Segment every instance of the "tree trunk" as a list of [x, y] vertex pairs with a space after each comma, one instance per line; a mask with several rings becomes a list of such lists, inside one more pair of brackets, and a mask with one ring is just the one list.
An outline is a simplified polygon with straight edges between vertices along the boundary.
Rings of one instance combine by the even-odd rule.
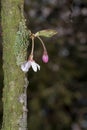
[[[17, 58], [14, 51], [16, 51], [14, 48], [15, 44], [20, 21], [23, 20], [23, 17], [21, 17], [21, 13], [20, 8], [23, 7], [24, 1], [22, 0], [2, 0], [1, 4], [2, 6], [1, 17], [2, 15], [2, 26], [3, 34], [2, 32], [3, 38], [3, 63], [4, 77], [4, 81], [3, 98], [3, 119], [2, 130], [26, 130], [27, 128], [27, 120], [26, 97], [27, 81], [26, 74], [21, 71], [20, 66], [17, 65]], [[27, 51], [23, 52], [22, 53], [24, 60], [26, 59], [26, 55]], [[22, 47], [18, 48], [21, 49], [21, 48]], [[25, 50], [27, 49], [26, 47]]]

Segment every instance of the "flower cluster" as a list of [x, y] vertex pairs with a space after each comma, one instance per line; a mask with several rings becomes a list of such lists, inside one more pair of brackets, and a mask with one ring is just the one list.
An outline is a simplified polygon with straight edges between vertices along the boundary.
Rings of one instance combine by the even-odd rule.
[[[33, 58], [34, 45], [34, 41], [35, 35], [33, 34], [31, 34], [32, 43], [32, 47], [30, 55], [27, 61], [21, 65], [21, 67], [22, 71], [26, 73], [26, 71], [27, 73], [30, 68], [31, 66], [32, 68], [34, 71], [35, 72], [37, 72], [37, 70], [40, 70], [40, 65], [36, 63], [34, 59]], [[45, 63], [47, 63], [49, 59], [47, 51], [45, 46], [42, 40], [38, 35], [37, 37], [40, 41], [42, 44], [43, 48], [44, 52], [43, 50], [42, 61]]]
[[27, 61], [21, 65], [21, 68], [23, 72], [28, 72], [28, 71], [30, 68], [31, 66], [32, 68], [36, 73], [38, 69], [39, 71], [40, 69], [40, 65], [39, 65], [35, 62], [33, 58], [34, 46], [34, 41], [35, 37], [39, 39], [43, 47], [43, 51], [42, 60], [44, 63], [47, 63], [49, 59], [48, 55], [47, 50], [44, 43], [40, 37], [41, 36], [47, 37], [51, 37], [57, 33], [57, 32], [58, 31], [49, 29], [47, 30], [42, 30], [34, 34], [32, 34], [31, 32], [30, 37], [32, 40], [32, 47], [30, 55], [28, 59], [28, 61]]

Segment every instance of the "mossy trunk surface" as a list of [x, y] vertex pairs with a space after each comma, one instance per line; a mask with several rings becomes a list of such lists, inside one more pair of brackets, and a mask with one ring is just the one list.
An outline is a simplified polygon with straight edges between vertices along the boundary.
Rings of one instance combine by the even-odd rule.
[[2, 0], [1, 5], [2, 3], [2, 9], [1, 13], [2, 19], [2, 28], [3, 34], [2, 32], [3, 40], [3, 61], [4, 79], [3, 97], [3, 119], [2, 130], [26, 130], [27, 124], [27, 119], [26, 102], [26, 90], [27, 84], [26, 75], [21, 71], [20, 66], [17, 66], [16, 62], [16, 58], [14, 52], [14, 46], [17, 33], [18, 29], [19, 23], [21, 20], [21, 18], [20, 7], [23, 6], [24, 2], [23, 0]]

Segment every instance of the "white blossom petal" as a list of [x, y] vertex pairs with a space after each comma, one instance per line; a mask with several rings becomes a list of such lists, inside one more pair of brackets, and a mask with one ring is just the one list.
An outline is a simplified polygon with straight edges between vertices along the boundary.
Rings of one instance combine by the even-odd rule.
[[37, 66], [35, 62], [33, 60], [31, 63], [32, 68], [36, 73], [37, 71]]
[[21, 65], [21, 67], [22, 71], [27, 72], [28, 72], [28, 71], [31, 66], [31, 62], [29, 61], [24, 63]]
[[33, 69], [36, 73], [38, 68], [40, 71], [40, 66], [34, 61], [31, 62], [32, 69]]
[[21, 67], [22, 71], [27, 72], [28, 72], [28, 71], [31, 66], [34, 71], [35, 72], [37, 72], [37, 69], [41, 70], [40, 69], [40, 65], [39, 65], [34, 61], [29, 60], [29, 61], [26, 62], [21, 65]]
[[37, 68], [40, 70], [40, 65], [36, 63]]

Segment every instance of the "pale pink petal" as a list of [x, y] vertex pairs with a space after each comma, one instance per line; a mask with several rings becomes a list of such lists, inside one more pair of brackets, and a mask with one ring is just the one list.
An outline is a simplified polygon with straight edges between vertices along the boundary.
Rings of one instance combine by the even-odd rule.
[[40, 65], [36, 63], [37, 68], [40, 70]]
[[31, 62], [29, 61], [24, 63], [21, 65], [21, 67], [22, 71], [27, 72], [28, 72], [28, 71], [31, 66]]
[[36, 73], [38, 68], [40, 71], [40, 66], [34, 61], [31, 62], [32, 69], [33, 69]]
[[33, 60], [31, 63], [32, 68], [36, 73], [37, 71], [37, 66], [35, 62]]

